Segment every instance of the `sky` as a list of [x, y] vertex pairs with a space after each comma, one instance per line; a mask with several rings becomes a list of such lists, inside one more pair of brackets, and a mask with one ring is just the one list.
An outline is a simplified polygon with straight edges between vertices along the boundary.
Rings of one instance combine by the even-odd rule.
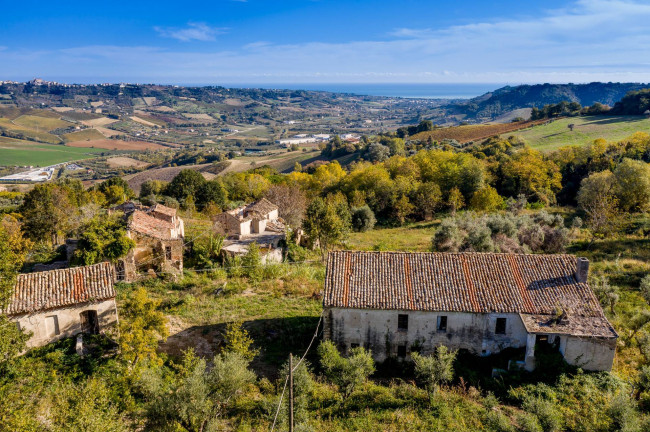
[[483, 0], [384, 0], [366, 1], [344, 0], [296, 0], [128, 1], [94, 2], [69, 0], [62, 2], [0, 0], [3, 21], [0, 27], [0, 80], [26, 81], [35, 77], [69, 83], [115, 82], [220, 85], [238, 83], [519, 83], [615, 81], [650, 82], [650, 0], [489, 1]]

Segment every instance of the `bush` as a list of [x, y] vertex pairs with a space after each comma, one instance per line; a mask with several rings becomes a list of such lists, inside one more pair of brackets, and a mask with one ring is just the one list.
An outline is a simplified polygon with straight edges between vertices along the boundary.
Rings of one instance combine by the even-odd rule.
[[351, 220], [352, 224], [352, 228], [357, 232], [365, 232], [374, 228], [376, 221], [374, 213], [369, 206], [365, 205], [364, 206], [352, 209], [352, 216]]
[[560, 216], [553, 216], [541, 211], [541, 214], [533, 216], [506, 213], [505, 215], [493, 214], [478, 216], [470, 213], [445, 219], [436, 231], [432, 240], [432, 251], [457, 252], [466, 251], [487, 252], [491, 251], [513, 253], [536, 252], [559, 253], [564, 251], [569, 241], [569, 231], [564, 226], [564, 219]]
[[342, 389], [346, 398], [351, 395], [356, 388], [365, 382], [370, 375], [375, 371], [374, 361], [370, 352], [362, 347], [351, 348], [349, 358], [343, 358], [332, 341], [326, 340], [319, 345], [318, 349], [321, 365], [327, 377]]

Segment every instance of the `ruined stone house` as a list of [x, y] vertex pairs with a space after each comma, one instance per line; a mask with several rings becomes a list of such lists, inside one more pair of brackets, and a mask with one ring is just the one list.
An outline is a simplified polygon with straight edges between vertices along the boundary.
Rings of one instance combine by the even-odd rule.
[[27, 347], [42, 346], [65, 337], [70, 337], [80, 333], [98, 334], [103, 333], [117, 325], [118, 319], [115, 298], [114, 282], [116, 275], [114, 268], [109, 262], [93, 265], [18, 275], [14, 291], [5, 312], [21, 329], [33, 333]]
[[438, 345], [467, 350], [477, 355], [487, 356], [509, 348], [525, 348], [525, 367], [529, 370], [535, 369], [535, 348], [554, 346], [568, 363], [589, 370], [611, 370], [618, 335], [606, 318], [599, 303], [587, 282], [589, 260], [568, 255], [544, 255], [477, 253], [425, 253], [337, 251], [329, 253], [324, 296], [324, 337], [333, 340], [344, 352], [355, 346], [363, 346], [371, 350], [375, 360], [382, 361], [389, 357], [408, 358], [413, 350], [431, 354]]
[[128, 281], [136, 280], [140, 274], [151, 272], [160, 273], [179, 274], [183, 269], [184, 234], [184, 222], [177, 214], [177, 210], [158, 204], [150, 207], [142, 206], [129, 202], [111, 209], [123, 211], [127, 220], [127, 234], [137, 245], [118, 264], [118, 278]]
[[278, 223], [279, 215], [279, 207], [265, 198], [262, 198], [254, 203], [221, 213], [216, 216], [214, 221], [215, 231], [228, 237], [240, 238], [254, 234], [259, 234], [264, 232], [274, 224]]

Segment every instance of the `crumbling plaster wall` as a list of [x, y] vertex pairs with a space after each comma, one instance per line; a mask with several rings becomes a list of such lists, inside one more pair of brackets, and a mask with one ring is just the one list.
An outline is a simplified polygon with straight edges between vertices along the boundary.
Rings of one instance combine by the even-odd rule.
[[86, 303], [68, 307], [39, 312], [37, 313], [16, 315], [11, 317], [12, 321], [17, 322], [21, 329], [34, 333], [27, 344], [28, 348], [42, 346], [60, 339], [73, 336], [81, 332], [81, 319], [80, 314], [85, 311], [92, 310], [96, 311], [99, 324], [99, 330], [101, 334], [117, 324], [118, 318], [115, 299], [109, 299], [101, 302], [96, 302]]
[[[510, 347], [518, 348], [526, 346], [526, 331], [518, 314], [481, 314], [450, 312], [439, 312], [329, 308], [325, 313], [325, 337], [332, 339], [345, 353], [354, 343], [371, 349], [375, 360], [384, 361], [388, 357], [397, 355], [398, 346], [406, 345], [407, 358], [414, 346], [425, 354], [431, 353], [438, 345], [444, 345], [454, 349], [466, 349], [478, 355], [489, 355]], [[496, 322], [497, 318], [506, 318], [506, 334], [495, 334]], [[408, 314], [408, 330], [398, 330], [398, 314]], [[437, 329], [438, 316], [447, 316], [447, 328], [444, 332]]]

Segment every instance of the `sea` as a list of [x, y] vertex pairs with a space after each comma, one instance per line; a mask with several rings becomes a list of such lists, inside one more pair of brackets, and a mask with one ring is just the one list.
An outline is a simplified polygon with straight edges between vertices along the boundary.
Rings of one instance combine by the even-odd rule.
[[458, 84], [447, 83], [443, 84], [411, 84], [375, 83], [369, 84], [347, 83], [301, 83], [297, 84], [287, 83], [256, 84], [246, 83], [230, 83], [221, 85], [231, 88], [255, 88], [301, 90], [312, 90], [363, 95], [393, 97], [439, 99], [468, 99], [479, 96], [504, 86], [505, 84], [486, 83]]

